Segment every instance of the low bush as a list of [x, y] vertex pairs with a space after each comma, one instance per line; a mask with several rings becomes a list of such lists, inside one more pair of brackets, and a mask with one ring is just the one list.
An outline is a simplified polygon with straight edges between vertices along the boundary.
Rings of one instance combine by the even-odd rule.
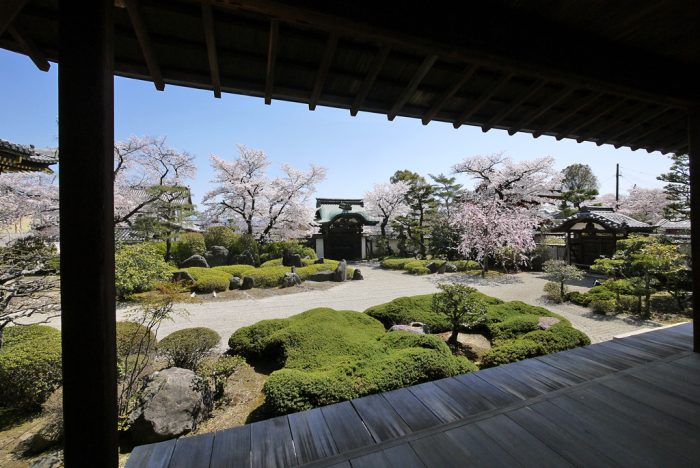
[[568, 300], [578, 305], [587, 306], [593, 301], [604, 301], [615, 300], [616, 294], [603, 286], [595, 286], [585, 293], [577, 292], [576, 291], [568, 293]]
[[462, 272], [474, 270], [481, 270], [479, 263], [473, 260], [459, 260], [455, 261], [448, 262], [454, 264], [459, 272]]
[[545, 297], [550, 301], [557, 303], [562, 303], [565, 299], [561, 294], [561, 288], [559, 284], [554, 282], [548, 282], [544, 285], [543, 289]]
[[546, 316], [558, 318], [568, 324], [570, 322], [558, 315], [553, 313], [545, 308], [528, 304], [521, 301], [515, 301], [490, 303], [486, 316], [485, 323], [487, 327], [493, 324], [506, 321], [512, 318], [524, 315]]
[[523, 315], [513, 316], [501, 322], [493, 323], [488, 326], [493, 342], [496, 343], [516, 338], [527, 333], [538, 329], [538, 324], [540, 316], [524, 314]]
[[590, 338], [582, 332], [572, 327], [560, 323], [554, 325], [546, 330], [538, 330], [527, 333], [521, 338], [524, 340], [530, 340], [536, 342], [542, 347], [542, 353], [547, 354], [591, 344]]
[[211, 269], [214, 271], [221, 271], [226, 273], [232, 277], [239, 277], [241, 278], [247, 275], [248, 272], [255, 270], [255, 266], [240, 264], [235, 265], [218, 266]]
[[142, 354], [149, 349], [154, 349], [157, 342], [155, 334], [142, 324], [130, 321], [118, 321], [116, 324], [116, 332], [117, 354], [120, 357], [136, 354]]
[[198, 370], [198, 375], [205, 379], [210, 385], [214, 399], [218, 399], [223, 397], [226, 380], [243, 366], [247, 365], [242, 357], [238, 356], [223, 355], [216, 359], [206, 360], [201, 363]]
[[405, 264], [403, 268], [405, 270], [411, 274], [418, 275], [430, 274], [430, 270], [425, 266], [432, 261], [424, 260], [415, 260]]
[[221, 339], [220, 335], [215, 331], [205, 327], [196, 327], [176, 331], [163, 338], [160, 342], [158, 348], [160, 353], [168, 359], [169, 366], [179, 367], [194, 370], [196, 370], [201, 360], [208, 356], [212, 350], [217, 346]]
[[380, 391], [384, 391], [473, 370], [475, 366], [464, 358], [454, 357], [447, 346], [437, 337], [410, 335], [403, 332], [386, 333], [381, 323], [366, 315], [350, 311], [337, 311], [330, 309], [314, 309], [295, 316], [277, 321], [266, 321], [236, 331], [229, 341], [233, 351], [238, 350], [249, 356], [262, 356], [284, 367], [271, 374], [264, 387], [267, 408], [274, 414], [283, 414], [341, 401]]
[[594, 313], [601, 314], [614, 314], [617, 309], [617, 302], [613, 299], [594, 299], [590, 301], [589, 306]]
[[266, 244], [262, 246], [260, 258], [262, 262], [266, 262], [272, 260], [281, 258], [285, 249], [292, 254], [299, 254], [302, 259], [307, 258], [314, 261], [317, 258], [315, 250], [296, 241], [280, 241]]
[[194, 278], [195, 282], [193, 286], [193, 290], [199, 293], [206, 293], [226, 291], [229, 287], [231, 274], [220, 269], [214, 268], [191, 267], [180, 270], [189, 273]]
[[260, 264], [260, 260], [259, 245], [253, 236], [248, 234], [244, 234], [239, 236], [235, 243], [229, 247], [229, 253], [235, 255], [239, 255], [245, 252], [250, 252], [253, 257], [255, 264], [258, 265]]
[[0, 351], [0, 401], [4, 406], [35, 410], [60, 386], [62, 380], [61, 335], [59, 331], [51, 327], [39, 325], [5, 327], [3, 337], [4, 343]]
[[235, 246], [240, 236], [235, 233], [234, 229], [224, 226], [211, 226], [204, 232], [203, 237], [206, 249], [210, 249], [214, 246], [222, 246], [229, 250], [233, 246]]
[[[253, 278], [255, 282], [255, 287], [266, 288], [275, 287], [279, 286], [285, 274], [290, 272], [290, 267], [278, 266], [262, 266], [258, 268], [245, 269], [240, 276], [248, 276]], [[313, 264], [302, 267], [296, 269], [296, 271], [302, 281], [307, 279], [314, 274], [326, 270], [333, 270], [337, 268], [339, 262], [332, 260], [325, 260], [324, 264]], [[354, 271], [353, 267], [347, 267], [347, 277], [351, 278]]]
[[188, 258], [194, 255], [204, 255], [206, 248], [204, 237], [201, 233], [184, 233], [179, 236], [177, 241], [174, 243], [172, 255], [174, 261], [178, 266]]
[[171, 268], [166, 262], [156, 247], [149, 243], [143, 243], [134, 245], [123, 245], [118, 248], [115, 257], [115, 286], [118, 297], [125, 298], [133, 294], [151, 290], [157, 282], [164, 281], [170, 276]]
[[405, 265], [416, 260], [415, 258], [400, 258], [390, 257], [384, 259], [380, 262], [380, 266], [385, 269], [397, 270], [401, 270], [405, 269]]
[[515, 339], [505, 342], [498, 346], [493, 348], [482, 357], [481, 364], [481, 368], [486, 368], [514, 362], [538, 356], [544, 354], [542, 345], [532, 340]]

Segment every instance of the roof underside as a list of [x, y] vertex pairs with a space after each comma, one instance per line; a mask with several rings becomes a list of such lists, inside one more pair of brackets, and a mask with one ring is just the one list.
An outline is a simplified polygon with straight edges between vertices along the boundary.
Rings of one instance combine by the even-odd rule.
[[[115, 8], [115, 74], [163, 83], [262, 97], [268, 102], [277, 99], [349, 109], [353, 115], [360, 111], [419, 118], [426, 124], [433, 120], [459, 125], [478, 125], [485, 131], [494, 128], [587, 141], [666, 152], [687, 152], [686, 109], [700, 104], [700, 34], [700, 10], [694, 0], [642, 0], [612, 3], [605, 0], [540, 1], [500, 0], [469, 3], [469, 14], [457, 14], [453, 3], [404, 3], [398, 11], [392, 3], [341, 0], [333, 2], [301, 1], [292, 6], [264, 0], [211, 0], [211, 8], [195, 0], [120, 0], [127, 8]], [[13, 21], [13, 31], [0, 36], [0, 47], [31, 54], [36, 61], [57, 59], [57, 0], [31, 0]]]

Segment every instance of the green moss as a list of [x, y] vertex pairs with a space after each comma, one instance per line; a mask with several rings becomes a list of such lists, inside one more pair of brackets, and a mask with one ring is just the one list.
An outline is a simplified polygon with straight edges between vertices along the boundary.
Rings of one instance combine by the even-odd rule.
[[0, 400], [3, 406], [14, 407], [26, 409], [37, 409], [55, 389], [59, 387], [62, 381], [61, 340], [61, 335], [59, 331], [51, 327], [39, 325], [5, 327], [4, 333], [4, 344], [0, 351]]
[[262, 322], [236, 331], [229, 340], [232, 351], [276, 361], [283, 368], [271, 374], [264, 387], [268, 409], [275, 414], [283, 414], [358, 397], [373, 392], [389, 390], [425, 381], [475, 370], [475, 366], [465, 359], [452, 356], [447, 346], [438, 337], [411, 335], [400, 332], [386, 333], [381, 323], [366, 315], [350, 311], [337, 311], [330, 309], [314, 309], [289, 318]]

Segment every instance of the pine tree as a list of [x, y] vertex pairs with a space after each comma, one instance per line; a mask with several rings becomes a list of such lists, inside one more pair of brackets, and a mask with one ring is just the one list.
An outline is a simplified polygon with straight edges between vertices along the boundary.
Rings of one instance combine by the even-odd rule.
[[674, 161], [669, 172], [658, 176], [657, 179], [668, 183], [664, 188], [669, 203], [664, 210], [664, 215], [671, 220], [688, 220], [690, 217], [690, 191], [689, 168], [689, 156], [686, 154], [675, 154], [670, 158]]

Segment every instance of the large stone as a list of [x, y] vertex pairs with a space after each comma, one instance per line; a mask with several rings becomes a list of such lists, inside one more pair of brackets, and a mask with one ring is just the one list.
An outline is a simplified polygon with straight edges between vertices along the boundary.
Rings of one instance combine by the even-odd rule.
[[539, 317], [538, 322], [538, 328], [542, 330], [545, 330], [556, 324], [560, 322], [560, 319], [553, 317]]
[[296, 272], [290, 272], [285, 274], [283, 278], [282, 278], [280, 286], [284, 288], [300, 285], [301, 284], [301, 280], [299, 276]]
[[362, 273], [360, 269], [355, 269], [353, 273], [352, 280], [362, 280], [364, 279]]
[[229, 255], [228, 249], [222, 246], [212, 246], [204, 255], [208, 263], [212, 267], [226, 265], [228, 261]]
[[314, 264], [324, 264], [324, 258], [322, 257], [317, 259], [314, 262]]
[[169, 368], [162, 371], [156, 372], [147, 377], [137, 407], [128, 417], [132, 439], [135, 444], [151, 443], [179, 437], [194, 430], [197, 426], [210, 412], [212, 405], [211, 393], [207, 384], [191, 370], [179, 368]]
[[334, 281], [335, 273], [334, 271], [328, 270], [323, 270], [312, 275], [307, 279], [311, 281], [321, 282], [330, 281]]
[[450, 263], [446, 263], [446, 265], [445, 269], [447, 273], [454, 273], [458, 271], [458, 269], [456, 265]]
[[394, 325], [389, 329], [390, 333], [392, 331], [405, 331], [410, 333], [419, 334], [425, 334], [424, 328], [422, 325], [418, 326], [404, 325]]
[[255, 287], [255, 282], [253, 277], [247, 276], [243, 278], [242, 283], [240, 287], [240, 289], [245, 290], [251, 289]]
[[209, 265], [204, 257], [200, 255], [193, 255], [182, 262], [180, 268], [200, 267], [209, 268]]
[[194, 279], [189, 272], [183, 271], [175, 271], [177, 272], [173, 272], [171, 280], [173, 282], [178, 282], [185, 281], [194, 283], [195, 281]]
[[283, 266], [290, 267], [301, 267], [303, 266], [300, 254], [296, 254], [290, 253], [286, 248], [283, 252], [282, 261]]
[[28, 468], [64, 468], [64, 462], [62, 452], [56, 452], [47, 455], [41, 458], [34, 461]]
[[338, 266], [334, 272], [334, 281], [338, 282], [342, 282], [346, 281], [347, 277], [347, 264], [346, 260], [342, 259]]
[[230, 254], [228, 262], [230, 264], [244, 264], [254, 266], [256, 266], [255, 258], [252, 253], [248, 249], [239, 255]]
[[230, 280], [229, 289], [231, 289], [231, 290], [240, 288], [242, 284], [242, 281], [240, 277], [233, 276]]
[[447, 269], [447, 264], [448, 263], [444, 262], [437, 268], [437, 274], [445, 274], [445, 273]]
[[426, 268], [433, 274], [437, 272], [439, 267], [436, 262], [431, 262], [426, 265]]

